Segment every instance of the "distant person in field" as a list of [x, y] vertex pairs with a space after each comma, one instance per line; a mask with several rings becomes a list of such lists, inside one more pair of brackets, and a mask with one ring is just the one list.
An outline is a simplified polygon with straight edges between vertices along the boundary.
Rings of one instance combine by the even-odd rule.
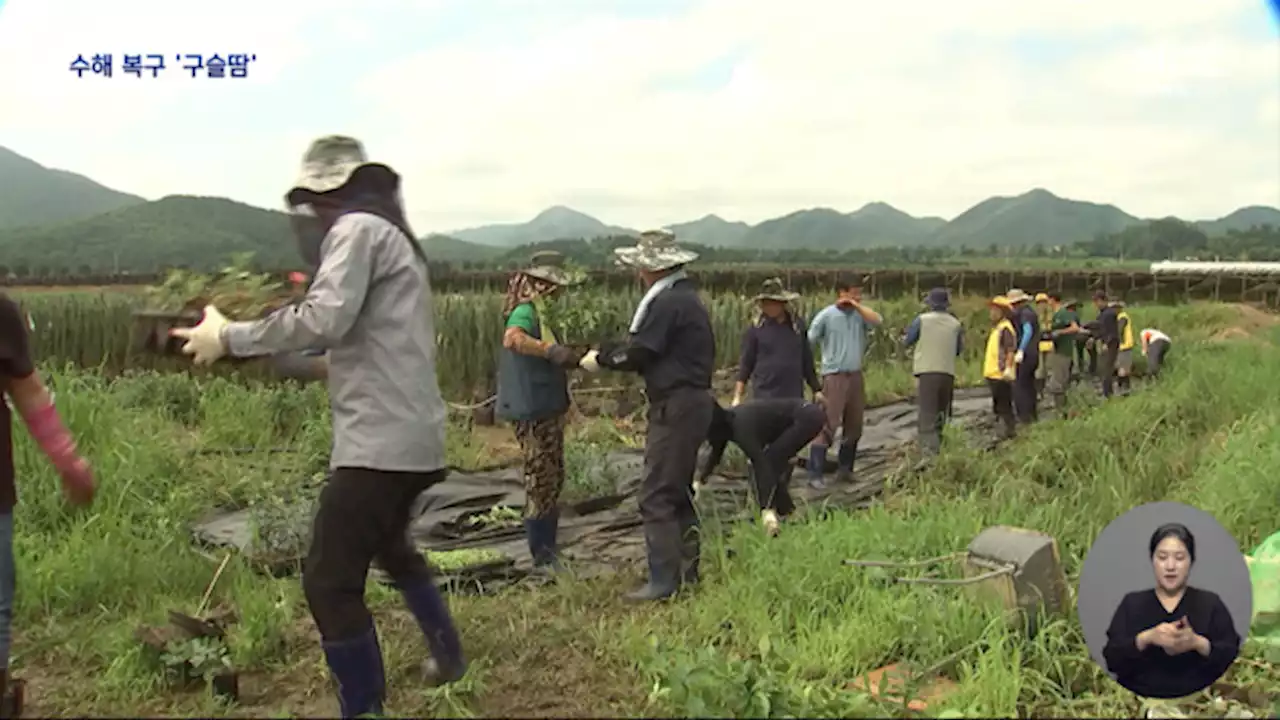
[[820, 404], [807, 402], [801, 398], [769, 398], [750, 400], [725, 410], [717, 404], [708, 436], [710, 452], [699, 472], [699, 480], [705, 482], [718, 465], [729, 442], [737, 444], [750, 461], [754, 490], [761, 512], [761, 522], [767, 534], [774, 537], [779, 533], [780, 519], [789, 516], [795, 509], [789, 488], [793, 458], [802, 448], [820, 434], [825, 424], [825, 412]]
[[1070, 299], [1064, 303], [1063, 307], [1076, 315], [1079, 328], [1073, 339], [1074, 355], [1072, 369], [1072, 380], [1076, 381], [1088, 371], [1087, 352], [1087, 343], [1089, 336], [1088, 324], [1084, 322], [1079, 313], [1080, 304], [1078, 300]]
[[1015, 413], [1018, 421], [1023, 424], [1032, 424], [1037, 418], [1038, 395], [1035, 381], [1039, 360], [1040, 325], [1037, 313], [1031, 302], [1032, 298], [1020, 289], [1013, 288], [1005, 295], [1014, 308], [1013, 321], [1018, 334], [1018, 347], [1015, 354], [1016, 376], [1013, 389]]
[[1051, 307], [1049, 293], [1039, 292], [1034, 296], [1034, 302], [1040, 329], [1040, 338], [1038, 342], [1038, 362], [1035, 376], [1038, 398], [1043, 398], [1047, 386], [1049, 357], [1053, 349], [1053, 343], [1049, 333], [1049, 329], [1053, 312]]
[[445, 479], [447, 472], [445, 444], [446, 407], [437, 384], [434, 312], [426, 257], [406, 221], [400, 197], [400, 178], [388, 165], [370, 163], [359, 140], [332, 135], [315, 141], [306, 153], [297, 183], [287, 195], [300, 254], [315, 271], [305, 299], [253, 322], [229, 322], [216, 307], [208, 306], [196, 328], [172, 330], [197, 364], [209, 364], [226, 356], [247, 357], [308, 349], [327, 349], [333, 440], [329, 479], [321, 494], [301, 583], [321, 638], [327, 663], [336, 682], [342, 718], [383, 713], [386, 679], [376, 627], [364, 600], [366, 577], [374, 560], [393, 579], [432, 651], [425, 667], [426, 682], [436, 685], [460, 680], [467, 667], [451, 614], [422, 555], [408, 540], [411, 507], [421, 492]]
[[859, 441], [862, 435], [866, 398], [862, 368], [871, 328], [881, 326], [882, 315], [863, 304], [861, 282], [852, 274], [838, 281], [836, 301], [822, 310], [813, 318], [808, 333], [809, 342], [821, 347], [822, 393], [827, 414], [827, 426], [819, 442], [811, 445], [808, 466], [811, 488], [825, 489], [824, 471], [828, 448], [834, 441], [838, 429], [842, 435], [837, 457], [838, 482], [851, 481]]
[[552, 328], [546, 304], [554, 294], [572, 283], [572, 278], [563, 268], [564, 258], [560, 253], [545, 252], [534, 255], [531, 266], [511, 274], [503, 309], [505, 324], [498, 370], [496, 413], [500, 418], [512, 422], [522, 453], [525, 493], [524, 522], [528, 545], [535, 568], [559, 568], [557, 543], [560, 496], [565, 478], [564, 438], [566, 414], [570, 406], [567, 369], [578, 367], [582, 354], [562, 344]]
[[1101, 391], [1104, 398], [1111, 398], [1114, 392], [1117, 359], [1120, 348], [1121, 338], [1118, 323], [1118, 308], [1110, 303], [1105, 292], [1099, 291], [1094, 294], [1093, 303], [1098, 310], [1097, 327], [1093, 334], [1098, 360], [1096, 372], [1101, 382]]
[[988, 303], [992, 325], [985, 345], [983, 359], [983, 376], [991, 393], [993, 410], [999, 423], [998, 430], [1001, 439], [1012, 438], [1016, 432], [1016, 419], [1013, 404], [1013, 388], [1016, 377], [1016, 356], [1018, 339], [1014, 324], [1015, 309], [1006, 296], [995, 296]]
[[693, 503], [693, 484], [700, 448], [708, 434], [716, 402], [711, 392], [716, 346], [709, 314], [684, 268], [699, 256], [676, 245], [674, 234], [664, 229], [643, 233], [637, 246], [614, 249], [619, 263], [635, 268], [647, 289], [631, 321], [626, 341], [606, 344], [587, 353], [579, 365], [590, 372], [603, 368], [642, 374], [649, 403], [643, 474], [638, 498], [648, 556], [649, 580], [644, 587], [626, 596], [630, 601], [653, 601], [672, 597], [681, 587], [698, 583], [700, 563], [699, 521]]
[[1047, 328], [1052, 350], [1047, 354], [1046, 361], [1048, 374], [1046, 388], [1052, 403], [1057, 410], [1065, 409], [1068, 388], [1070, 384], [1073, 356], [1076, 351], [1076, 338], [1081, 329], [1079, 317], [1073, 309], [1063, 303], [1061, 296], [1055, 293], [1048, 296], [1052, 313]]
[[955, 383], [956, 361], [964, 347], [963, 325], [949, 310], [950, 297], [946, 288], [933, 288], [925, 298], [926, 311], [915, 317], [907, 327], [904, 338], [904, 345], [913, 350], [913, 371], [916, 381], [918, 416], [918, 444], [925, 457], [937, 455], [940, 449], [943, 429], [951, 415]]
[[1147, 375], [1153, 379], [1158, 378], [1171, 348], [1171, 341], [1168, 335], [1156, 328], [1146, 328], [1141, 331], [1140, 335], [1142, 352], [1147, 361]]
[[[28, 319], [12, 299], [0, 292], [0, 375], [6, 402], [0, 403], [0, 541], [0, 702], [5, 699], [9, 690], [10, 631], [15, 597], [14, 525], [13, 512], [17, 500], [12, 435], [12, 412], [16, 410], [36, 443], [52, 463], [60, 476], [65, 497], [72, 505], [86, 505], [92, 502], [95, 489], [93, 473], [88, 463], [77, 452], [76, 444], [55, 407], [52, 395], [46, 388], [35, 369], [29, 348]], [[21, 708], [14, 708], [14, 717], [20, 716]], [[19, 696], [15, 691], [15, 703], [20, 705]]]
[[785, 288], [779, 277], [763, 281], [761, 290], [754, 298], [761, 313], [743, 335], [737, 381], [734, 388], [733, 405], [742, 403], [749, 383], [753, 399], [804, 399], [806, 384], [815, 397], [821, 397], [822, 386], [817, 376], [812, 348], [807, 339], [808, 328], [804, 318], [800, 316], [793, 304], [801, 296]]
[[1116, 309], [1116, 319], [1119, 337], [1119, 346], [1116, 358], [1116, 382], [1117, 388], [1122, 396], [1129, 395], [1131, 388], [1131, 377], [1133, 366], [1133, 354], [1135, 346], [1135, 335], [1131, 320], [1123, 300], [1113, 300], [1113, 304]]
[[[821, 385], [817, 375], [812, 347], [807, 338], [808, 325], [793, 303], [801, 296], [787, 289], [779, 277], [763, 281], [760, 292], [754, 298], [760, 310], [759, 316], [743, 335], [737, 379], [731, 405], [736, 406], [743, 402], [749, 383], [752, 399], [804, 399], [807, 384], [816, 402], [822, 402]], [[702, 487], [702, 480], [695, 480], [695, 493]]]

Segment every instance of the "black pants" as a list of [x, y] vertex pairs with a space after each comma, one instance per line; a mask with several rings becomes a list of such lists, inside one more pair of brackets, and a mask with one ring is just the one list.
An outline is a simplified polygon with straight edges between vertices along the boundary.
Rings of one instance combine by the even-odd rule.
[[[644, 472], [638, 494], [639, 511], [644, 525], [651, 575], [660, 574], [678, 577], [682, 564], [686, 575], [696, 572], [699, 550], [697, 535], [697, 516], [693, 505], [691, 488], [697, 466], [698, 452], [710, 429], [715, 400], [708, 390], [688, 389], [679, 391], [649, 406], [647, 417], [648, 424], [644, 455]], [[656, 582], [666, 582], [667, 578], [651, 577]]]
[[1148, 344], [1147, 359], [1147, 374], [1154, 379], [1158, 376], [1171, 348], [1169, 342], [1164, 340], [1156, 340]]
[[792, 473], [792, 461], [796, 454], [823, 431], [826, 423], [825, 411], [820, 405], [808, 404], [797, 411], [791, 423], [773, 438], [757, 438], [744, 435], [737, 436], [737, 443], [751, 460], [751, 474], [758, 503], [762, 510], [770, 509], [784, 516], [793, 513], [795, 508], [790, 492], [789, 484]]
[[1098, 362], [1097, 373], [1102, 383], [1102, 396], [1111, 397], [1114, 392], [1116, 362], [1119, 351], [1118, 345], [1110, 345], [1102, 347], [1098, 354]]
[[942, 430], [951, 416], [954, 388], [954, 376], [948, 373], [930, 372], [917, 375], [918, 434], [918, 444], [925, 453], [935, 454], [940, 450]]
[[1023, 362], [1017, 365], [1013, 390], [1013, 400], [1017, 421], [1024, 424], [1030, 424], [1037, 419], [1038, 390], [1036, 380], [1036, 374], [1039, 358], [1037, 353], [1024, 354]]
[[327, 642], [341, 642], [368, 632], [373, 622], [364, 600], [365, 583], [370, 565], [375, 559], [398, 587], [410, 587], [419, 582], [431, 580], [431, 574], [423, 557], [411, 544], [407, 535], [412, 505], [418, 494], [446, 478], [447, 470], [422, 473], [380, 471], [360, 468], [339, 468], [334, 470], [320, 497], [302, 583], [309, 607], [323, 640]]
[[988, 379], [987, 384], [991, 394], [993, 411], [1000, 424], [1000, 429], [1003, 436], [1010, 437], [1014, 434], [1016, 423], [1013, 404], [1013, 383], [1006, 381]]

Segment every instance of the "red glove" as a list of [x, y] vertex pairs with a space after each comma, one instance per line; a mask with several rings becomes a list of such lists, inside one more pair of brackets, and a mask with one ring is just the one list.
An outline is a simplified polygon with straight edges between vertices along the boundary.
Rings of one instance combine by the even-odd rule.
[[94, 493], [94, 480], [91, 468], [87, 462], [77, 454], [74, 440], [59, 416], [54, 405], [50, 404], [24, 418], [33, 438], [49, 458], [61, 477], [64, 493], [69, 502], [76, 505], [85, 505], [92, 501]]

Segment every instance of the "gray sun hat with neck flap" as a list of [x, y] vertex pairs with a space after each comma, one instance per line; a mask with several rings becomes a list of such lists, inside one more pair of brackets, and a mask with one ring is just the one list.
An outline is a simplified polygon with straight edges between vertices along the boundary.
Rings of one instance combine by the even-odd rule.
[[388, 165], [369, 161], [362, 143], [354, 137], [331, 135], [314, 140], [304, 155], [301, 168], [294, 186], [285, 197], [290, 207], [305, 204], [309, 196], [322, 195], [343, 187], [359, 172], [382, 173], [391, 187], [398, 191], [400, 178]]

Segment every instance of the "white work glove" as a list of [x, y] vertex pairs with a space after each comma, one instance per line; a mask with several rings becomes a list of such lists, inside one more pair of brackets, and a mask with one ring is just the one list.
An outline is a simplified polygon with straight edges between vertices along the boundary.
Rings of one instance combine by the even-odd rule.
[[825, 397], [821, 391], [812, 393], [812, 403], [821, 405], [825, 403]]
[[1024, 356], [1023, 351], [1019, 350], [1015, 353], [1014, 360], [1015, 364], [1022, 364]]
[[1002, 374], [1002, 379], [1007, 382], [1014, 382], [1016, 379], [1016, 375], [1015, 371], [1013, 367], [1009, 367], [1004, 370]]
[[732, 399], [731, 404], [732, 407], [736, 407], [740, 405], [743, 399], [741, 395], [735, 394]]
[[601, 369], [597, 360], [598, 354], [598, 350], [591, 350], [582, 357], [579, 363], [580, 368], [588, 372], [597, 372]]
[[181, 349], [184, 354], [192, 355], [194, 363], [198, 365], [209, 365], [227, 355], [227, 350], [221, 339], [221, 331], [230, 322], [214, 305], [207, 305], [204, 310], [202, 320], [193, 328], [175, 328], [170, 331], [171, 335], [185, 341]]

